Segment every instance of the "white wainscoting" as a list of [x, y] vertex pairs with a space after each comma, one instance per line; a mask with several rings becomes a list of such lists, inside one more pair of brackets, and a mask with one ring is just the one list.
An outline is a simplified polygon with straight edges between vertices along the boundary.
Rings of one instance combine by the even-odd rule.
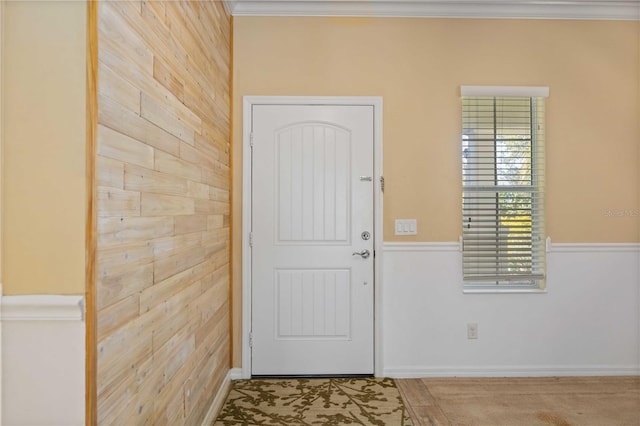
[[[634, 375], [640, 374], [640, 244], [552, 244], [548, 256], [548, 275], [546, 292], [529, 294], [462, 294], [461, 259], [458, 243], [385, 243], [383, 261], [384, 375], [389, 377], [488, 376]], [[467, 323], [477, 323], [479, 339], [467, 340]]]
[[1, 416], [0, 424], [7, 426], [20, 425], [84, 425], [85, 385], [84, 379], [85, 367], [85, 324], [83, 320], [82, 296], [31, 295], [3, 297], [0, 292], [0, 323], [2, 342], [0, 349], [2, 357], [1, 372], [2, 385]]

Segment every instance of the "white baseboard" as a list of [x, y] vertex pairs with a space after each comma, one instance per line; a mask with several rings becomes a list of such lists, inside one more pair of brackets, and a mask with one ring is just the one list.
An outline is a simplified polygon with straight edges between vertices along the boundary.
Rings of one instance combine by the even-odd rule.
[[208, 426], [212, 424], [215, 420], [221, 409], [231, 388], [232, 380], [232, 376], [236, 373], [233, 373], [235, 369], [229, 370], [216, 394], [216, 395], [208, 410], [206, 415], [202, 423], [202, 426]]
[[632, 366], [614, 366], [600, 365], [598, 366], [502, 366], [480, 367], [440, 367], [436, 368], [430, 367], [392, 367], [384, 369], [385, 377], [398, 378], [476, 377], [540, 377], [595, 376], [640, 376], [640, 365]]
[[242, 373], [242, 368], [232, 368], [229, 372], [230, 378], [232, 381], [235, 380], [239, 380], [243, 378]]

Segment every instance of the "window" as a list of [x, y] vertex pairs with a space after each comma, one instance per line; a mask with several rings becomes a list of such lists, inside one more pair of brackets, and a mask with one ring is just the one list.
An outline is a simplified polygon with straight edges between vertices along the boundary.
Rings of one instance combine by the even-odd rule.
[[548, 88], [462, 86], [462, 180], [463, 184], [462, 203], [463, 230], [462, 235], [463, 267], [464, 290], [487, 290], [542, 289], [545, 285], [544, 175], [544, 99], [548, 94]]

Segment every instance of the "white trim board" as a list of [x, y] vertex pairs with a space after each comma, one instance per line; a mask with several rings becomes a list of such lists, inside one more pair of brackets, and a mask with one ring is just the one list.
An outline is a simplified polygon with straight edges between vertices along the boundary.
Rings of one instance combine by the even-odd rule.
[[[2, 292], [2, 285], [0, 282], [0, 426], [2, 425], [2, 402], [3, 398], [2, 391], [2, 385], [3, 381], [2, 368], [3, 350], [2, 345], [3, 338], [2, 337], [2, 297], [3, 299]], [[0, 12], [2, 9], [3, 5], [0, 5]], [[3, 19], [0, 15], [0, 20]], [[1, 43], [1, 36], [0, 41]]]
[[11, 296], [3, 296], [1, 300], [2, 310], [0, 319], [3, 321], [83, 321], [83, 305], [84, 297], [79, 295], [74, 296], [58, 295], [13, 295]]
[[240, 368], [232, 368], [229, 372], [229, 376], [232, 381], [242, 379], [242, 369]]
[[[551, 243], [549, 252], [557, 253], [600, 252], [640, 252], [640, 243]], [[383, 249], [387, 252], [445, 252], [460, 251], [460, 242], [383, 242]]]
[[461, 96], [466, 97], [540, 97], [545, 98], [549, 96], [549, 87], [543, 86], [476, 86], [462, 85], [460, 89]]
[[229, 16], [232, 16], [232, 12], [234, 7], [235, 7], [236, 0], [223, 0], [222, 2], [225, 10]]
[[384, 242], [383, 249], [388, 252], [421, 252], [446, 251], [444, 252], [453, 251], [460, 251], [460, 244], [457, 242]]
[[605, 365], [597, 366], [563, 366], [500, 366], [472, 368], [451, 366], [442, 368], [424, 367], [413, 367], [409, 368], [397, 367], [389, 367], [384, 370], [385, 377], [398, 378], [454, 377], [530, 377], [583, 376], [640, 376], [640, 365], [634, 366], [609, 366]]
[[625, 252], [640, 252], [640, 243], [552, 243], [550, 252]]
[[380, 179], [383, 175], [382, 164], [382, 131], [383, 101], [382, 97], [344, 96], [315, 97], [311, 96], [243, 96], [243, 135], [242, 234], [242, 378], [251, 378], [251, 351], [249, 341], [251, 326], [251, 250], [248, 237], [251, 230], [251, 214], [252, 210], [251, 199], [251, 158], [250, 139], [252, 119], [252, 106], [257, 105], [354, 105], [373, 106], [374, 114], [374, 233], [377, 237], [374, 242], [375, 257], [374, 266], [375, 285], [374, 300], [374, 374], [379, 377], [383, 375], [383, 348], [382, 275], [383, 251], [382, 247], [383, 225], [383, 200]]
[[233, 16], [338, 16], [361, 17], [407, 17], [430, 18], [487, 18], [510, 19], [564, 19], [587, 20], [640, 20], [640, 0], [614, 1], [554, 0], [541, 1], [537, 0], [411, 0], [407, 1], [379, 0], [372, 1], [350, 0], [228, 0], [224, 2]]

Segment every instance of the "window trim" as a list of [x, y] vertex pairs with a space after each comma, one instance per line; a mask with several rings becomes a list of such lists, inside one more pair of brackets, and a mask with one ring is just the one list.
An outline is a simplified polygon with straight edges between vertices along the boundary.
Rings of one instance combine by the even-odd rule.
[[[549, 95], [549, 88], [545, 86], [461, 86], [460, 91], [461, 97], [484, 97], [503, 98], [507, 97], [530, 98], [547, 98]], [[533, 294], [546, 293], [546, 281], [547, 277], [546, 258], [546, 249], [541, 255], [545, 264], [543, 272], [544, 278], [535, 280], [531, 285], [505, 284], [490, 284], [474, 283], [470, 280], [464, 281], [464, 270], [462, 273], [462, 287], [463, 293], [473, 293], [477, 294], [488, 293], [518, 293]], [[464, 238], [461, 234], [460, 240], [461, 244], [460, 249], [464, 256]], [[542, 192], [544, 195], [545, 189], [544, 176], [543, 174]], [[465, 189], [463, 181], [462, 194], [464, 200]], [[533, 108], [530, 112], [533, 120], [535, 114]], [[546, 240], [544, 231], [539, 237]], [[544, 208], [542, 212], [542, 223], [544, 223]], [[531, 171], [533, 179], [533, 173], [538, 173], [537, 169]], [[461, 170], [464, 173], [463, 165], [461, 163]], [[544, 151], [542, 154], [542, 161], [544, 161]], [[543, 126], [543, 133], [546, 126], [546, 122]], [[461, 261], [464, 268], [464, 257]], [[459, 141], [463, 140], [461, 133]], [[534, 253], [534, 249], [532, 245], [532, 254]], [[537, 160], [532, 157], [532, 162]]]
[[543, 86], [476, 86], [462, 85], [460, 89], [462, 97], [523, 97], [546, 98], [549, 96], [549, 87]]

